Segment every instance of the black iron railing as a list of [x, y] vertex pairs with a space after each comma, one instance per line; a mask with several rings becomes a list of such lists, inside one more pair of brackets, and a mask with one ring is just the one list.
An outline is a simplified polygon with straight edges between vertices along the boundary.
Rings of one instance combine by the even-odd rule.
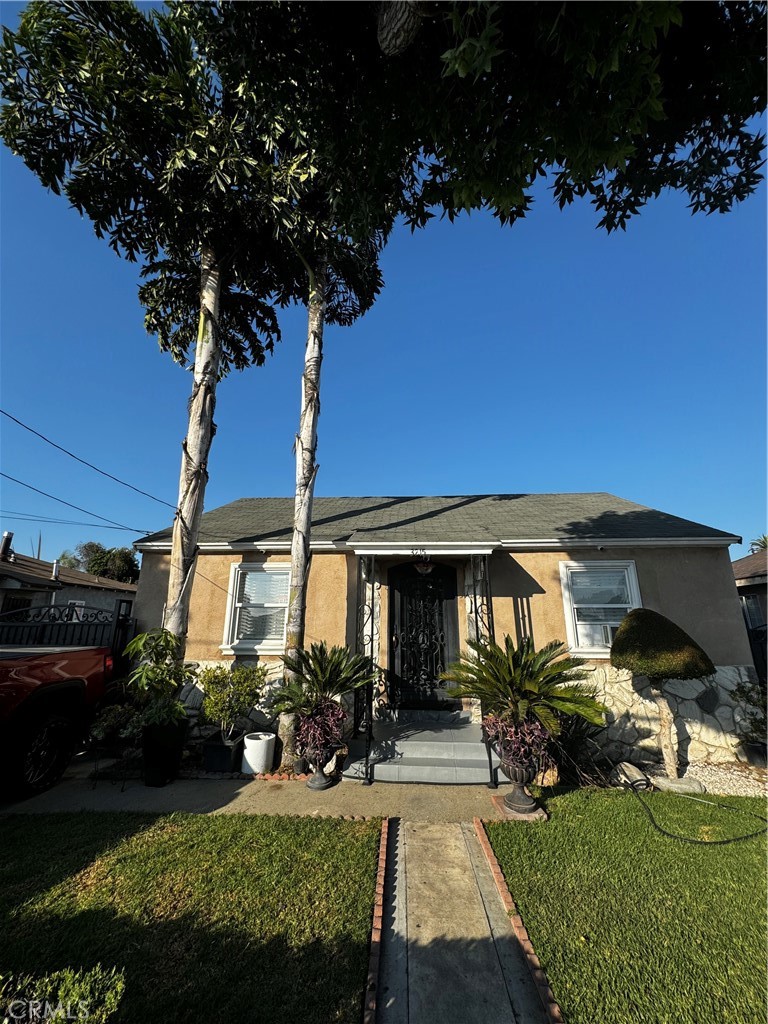
[[135, 620], [131, 617], [132, 601], [120, 598], [112, 609], [107, 609], [80, 605], [40, 606], [14, 610], [0, 615], [0, 646], [40, 647], [73, 647], [92, 646], [109, 647], [117, 658], [121, 655], [135, 628]]

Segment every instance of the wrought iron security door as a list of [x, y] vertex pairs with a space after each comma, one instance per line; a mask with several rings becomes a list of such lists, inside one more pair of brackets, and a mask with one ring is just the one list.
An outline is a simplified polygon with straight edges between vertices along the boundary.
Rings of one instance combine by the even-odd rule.
[[456, 572], [453, 567], [431, 563], [427, 572], [419, 572], [414, 563], [394, 567], [389, 573], [390, 601], [390, 660], [391, 700], [401, 708], [436, 709], [459, 706], [447, 694], [446, 685], [439, 680], [440, 675], [456, 656], [458, 630]]

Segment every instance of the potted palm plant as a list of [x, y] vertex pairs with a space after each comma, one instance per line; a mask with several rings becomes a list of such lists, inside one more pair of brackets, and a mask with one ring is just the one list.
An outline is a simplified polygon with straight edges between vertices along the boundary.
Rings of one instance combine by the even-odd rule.
[[375, 671], [370, 658], [351, 652], [348, 648], [335, 646], [330, 649], [323, 643], [311, 645], [310, 650], [298, 650], [295, 655], [285, 655], [283, 660], [290, 673], [290, 677], [275, 695], [272, 704], [274, 712], [296, 715], [298, 720], [295, 742], [297, 754], [307, 760], [315, 772], [306, 784], [310, 789], [324, 789], [333, 784], [333, 773], [338, 767], [338, 758], [344, 754], [343, 725], [348, 713], [340, 703], [341, 696], [374, 681]]
[[140, 659], [127, 681], [126, 688], [135, 698], [139, 707], [144, 779], [146, 786], [164, 786], [178, 775], [187, 731], [187, 718], [185, 706], [178, 698], [184, 686], [194, 681], [194, 672], [178, 660], [179, 638], [168, 630], [158, 629], [137, 635], [125, 648], [125, 656]]
[[499, 756], [502, 771], [511, 783], [511, 790], [504, 798], [505, 808], [519, 815], [532, 815], [538, 806], [524, 787], [531, 783], [544, 764], [551, 738], [558, 735], [565, 717], [576, 714], [596, 725], [602, 724], [606, 708], [576, 684], [587, 676], [582, 660], [568, 657], [565, 645], [557, 640], [537, 651], [529, 638], [523, 638], [518, 647], [507, 634], [503, 647], [492, 641], [469, 641], [470, 653], [462, 655], [458, 662], [448, 668], [441, 678], [455, 684], [448, 692], [454, 697], [479, 699], [482, 707], [484, 736]]
[[232, 772], [239, 771], [245, 731], [238, 728], [238, 721], [246, 717], [260, 701], [267, 676], [267, 668], [262, 665], [254, 666], [237, 665], [212, 667], [201, 670], [198, 675], [198, 682], [205, 694], [202, 704], [202, 710], [205, 721], [219, 725], [221, 731], [203, 745], [204, 770], [214, 772]]

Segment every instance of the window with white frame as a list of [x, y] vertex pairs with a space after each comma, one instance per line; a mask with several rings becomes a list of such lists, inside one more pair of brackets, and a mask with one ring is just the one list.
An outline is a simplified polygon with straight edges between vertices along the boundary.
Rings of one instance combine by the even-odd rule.
[[759, 596], [756, 594], [741, 595], [742, 608], [747, 625], [750, 629], [759, 627], [765, 624], [766, 620], [766, 615]]
[[243, 563], [232, 567], [229, 591], [229, 604], [224, 642], [224, 647], [279, 653], [284, 650], [286, 632], [290, 579], [290, 565], [283, 563], [272, 564], [268, 563], [250, 564]]
[[560, 562], [560, 569], [568, 640], [570, 651], [592, 655], [607, 655], [619, 624], [630, 610], [642, 606], [634, 561], [599, 561], [595, 562]]

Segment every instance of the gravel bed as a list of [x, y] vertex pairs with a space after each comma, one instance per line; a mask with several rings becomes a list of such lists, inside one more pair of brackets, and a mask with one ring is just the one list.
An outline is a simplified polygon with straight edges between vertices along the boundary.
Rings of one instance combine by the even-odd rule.
[[[748, 796], [768, 797], [768, 772], [765, 768], [741, 763], [732, 762], [723, 764], [694, 763], [687, 766], [683, 775], [700, 781], [705, 787], [708, 793], [719, 795]], [[651, 779], [655, 775], [663, 774], [662, 766], [645, 764], [642, 769]]]

